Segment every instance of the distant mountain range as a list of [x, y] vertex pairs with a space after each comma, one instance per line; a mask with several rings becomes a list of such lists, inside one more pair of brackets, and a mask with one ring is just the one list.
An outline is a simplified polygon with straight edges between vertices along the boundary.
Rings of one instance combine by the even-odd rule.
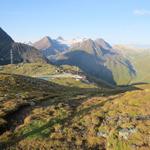
[[65, 64], [70, 65], [74, 65], [79, 67], [89, 75], [95, 78], [101, 79], [112, 84], [129, 84], [132, 79], [136, 74], [136, 72], [133, 67], [129, 60], [125, 58], [114, 49], [113, 50], [112, 46], [102, 39], [98, 39], [94, 40], [90, 39], [85, 39], [87, 38], [81, 39], [65, 40], [61, 37], [60, 37], [56, 39], [51, 39], [51, 38], [47, 36], [36, 42], [32, 45], [42, 51], [45, 56], [56, 65], [60, 65]]
[[26, 44], [18, 43], [15, 42], [1, 27], [0, 30], [0, 65], [10, 64], [11, 60], [11, 56], [12, 58], [13, 63], [19, 63], [24, 62], [24, 63], [41, 62], [48, 62], [48, 60], [43, 55], [40, 51], [33, 47]]
[[56, 38], [58, 39], [53, 39], [48, 36], [46, 36], [40, 40], [34, 43], [23, 44], [15, 42], [1, 27], [0, 30], [0, 65], [10, 64], [12, 59], [15, 64], [23, 62], [26, 63], [33, 63], [37, 62], [48, 63], [52, 63], [55, 65], [65, 65], [76, 66], [83, 70], [90, 78], [104, 82], [114, 85], [125, 85], [140, 82], [150, 82], [149, 70], [150, 70], [149, 62], [150, 58], [150, 50], [147, 48], [138, 48], [133, 46], [125, 45], [116, 45], [112, 47], [109, 43], [102, 39], [98, 39], [94, 40], [85, 38], [83, 39], [78, 39], [66, 40], [61, 37]]

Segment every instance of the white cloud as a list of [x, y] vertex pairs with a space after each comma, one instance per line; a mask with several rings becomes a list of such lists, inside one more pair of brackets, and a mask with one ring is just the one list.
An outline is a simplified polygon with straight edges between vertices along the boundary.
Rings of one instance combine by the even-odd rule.
[[137, 9], [133, 11], [134, 15], [143, 16], [150, 16], [150, 10], [141, 9]]

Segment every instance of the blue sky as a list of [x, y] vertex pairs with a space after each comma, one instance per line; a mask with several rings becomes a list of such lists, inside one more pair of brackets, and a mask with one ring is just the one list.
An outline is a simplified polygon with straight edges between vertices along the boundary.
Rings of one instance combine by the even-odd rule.
[[61, 36], [67, 39], [76, 37], [74, 38], [90, 37], [94, 39], [99, 37], [103, 38], [109, 42], [114, 44], [119, 43], [150, 44], [150, 0], [2, 0], [0, 2], [0, 26], [8, 33], [17, 41], [35, 41], [46, 35], [56, 38], [57, 36]]

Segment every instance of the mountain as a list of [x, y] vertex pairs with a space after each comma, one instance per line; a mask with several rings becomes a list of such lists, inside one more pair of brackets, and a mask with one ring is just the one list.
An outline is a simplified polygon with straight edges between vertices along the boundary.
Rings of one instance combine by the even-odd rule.
[[111, 53], [113, 54], [113, 50], [111, 46], [105, 41], [102, 39], [98, 39], [94, 41], [92, 39], [88, 39], [84, 38], [82, 41], [74, 43], [71, 45], [71, 50], [83, 50], [88, 53], [96, 56], [103, 56], [104, 54]]
[[31, 46], [25, 44], [19, 43], [15, 43], [14, 42], [13, 47], [14, 63], [18, 63], [22, 62], [27, 63], [34, 63], [39, 62], [44, 63], [49, 62], [42, 54], [42, 53], [38, 51], [38, 50]]
[[144, 52], [149, 51], [150, 48], [144, 48], [138, 47], [134, 45], [123, 45], [119, 44], [121, 45], [117, 44], [119, 45], [114, 45], [113, 48], [116, 49], [117, 52], [125, 56], [129, 55], [132, 54], [130, 55], [139, 54], [137, 53], [142, 54]]
[[44, 57], [40, 51], [31, 46], [25, 44], [13, 42], [15, 41], [1, 28], [0, 29], [0, 65], [10, 64], [11, 62], [11, 56], [12, 58], [13, 63], [28, 62], [26, 63], [37, 62], [48, 62], [48, 60]]
[[47, 57], [51, 57], [49, 56], [56, 55], [58, 53], [62, 52], [68, 49], [68, 45], [62, 42], [63, 40], [63, 38], [61, 37], [57, 37], [59, 38], [55, 40], [50, 38], [51, 37], [46, 36], [44, 37], [40, 40], [34, 43], [33, 46], [38, 49], [42, 51], [42, 53]]
[[150, 67], [149, 63], [150, 57], [150, 48], [132, 47], [134, 46], [124, 45], [115, 45], [114, 47], [118, 52], [119, 53], [124, 56], [124, 57], [129, 59], [132, 64], [133, 64], [134, 68], [136, 71], [137, 72], [136, 75], [132, 81], [132, 83], [143, 82], [149, 82], [150, 84], [150, 74], [149, 76]]
[[125, 58], [114, 49], [107, 42], [102, 39], [93, 40], [91, 39], [82, 39], [81, 41], [77, 41], [70, 44], [68, 51], [64, 51], [63, 53], [56, 54], [51, 60], [54, 64], [59, 65], [65, 64], [78, 66], [79, 67], [85, 72], [89, 75], [96, 78], [112, 84], [116, 84], [120, 85], [125, 84], [129, 84], [136, 73], [132, 65], [129, 60]]
[[10, 49], [12, 48], [12, 44], [14, 43], [13, 39], [4, 31], [3, 32], [2, 28], [0, 28], [0, 64], [9, 64], [10, 62]]
[[33, 46], [39, 49], [47, 49], [51, 47], [52, 45], [52, 39], [51, 41], [50, 37], [46, 36], [32, 45], [35, 45]]

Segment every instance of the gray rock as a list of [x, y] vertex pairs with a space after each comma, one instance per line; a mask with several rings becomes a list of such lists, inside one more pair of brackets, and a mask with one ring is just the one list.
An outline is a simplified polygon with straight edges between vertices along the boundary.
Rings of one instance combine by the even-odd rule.
[[127, 140], [129, 136], [133, 133], [137, 132], [137, 129], [135, 128], [124, 128], [120, 130], [119, 133], [119, 137], [121, 137], [126, 140]]
[[30, 102], [30, 104], [29, 102], [30, 106], [35, 106], [36, 105], [35, 102]]
[[109, 135], [107, 133], [103, 131], [99, 131], [98, 133], [97, 131], [97, 136], [99, 137], [103, 137], [105, 138]]

